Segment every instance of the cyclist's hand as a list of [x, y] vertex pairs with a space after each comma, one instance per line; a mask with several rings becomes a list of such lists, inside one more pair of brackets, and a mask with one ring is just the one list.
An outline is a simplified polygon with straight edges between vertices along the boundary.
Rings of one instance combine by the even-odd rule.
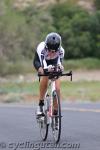
[[62, 65], [58, 65], [58, 71], [64, 72], [62, 71], [64, 71], [64, 67]]
[[41, 66], [38, 70], [38, 74], [44, 74], [44, 71], [42, 67]]
[[54, 70], [54, 66], [50, 65], [48, 67], [48, 72], [53, 72]]

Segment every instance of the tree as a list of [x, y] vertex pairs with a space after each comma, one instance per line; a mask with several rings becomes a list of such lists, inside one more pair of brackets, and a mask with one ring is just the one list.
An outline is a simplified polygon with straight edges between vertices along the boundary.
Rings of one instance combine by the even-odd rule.
[[59, 33], [61, 34], [64, 48], [65, 48], [65, 58], [74, 58], [93, 57], [100, 57], [100, 53], [98, 48], [100, 47], [100, 41], [99, 43], [100, 33], [100, 12], [96, 12], [95, 14], [90, 14], [84, 10], [76, 6], [70, 5], [64, 3], [64, 4], [55, 5], [53, 8], [52, 13], [53, 19], [53, 23]]
[[94, 3], [97, 9], [100, 10], [100, 0], [94, 0]]

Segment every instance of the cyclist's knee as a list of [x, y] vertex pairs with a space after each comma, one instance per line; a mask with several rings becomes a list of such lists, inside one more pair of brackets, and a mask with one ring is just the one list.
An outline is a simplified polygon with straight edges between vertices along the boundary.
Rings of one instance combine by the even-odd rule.
[[60, 86], [57, 85], [56, 88], [56, 90], [59, 94], [60, 90]]
[[48, 77], [42, 77], [40, 83], [42, 84], [40, 85], [47, 86], [48, 84]]
[[59, 94], [60, 92], [60, 80], [57, 80], [56, 83], [56, 90]]
[[60, 88], [56, 87], [56, 90], [59, 94], [60, 92]]

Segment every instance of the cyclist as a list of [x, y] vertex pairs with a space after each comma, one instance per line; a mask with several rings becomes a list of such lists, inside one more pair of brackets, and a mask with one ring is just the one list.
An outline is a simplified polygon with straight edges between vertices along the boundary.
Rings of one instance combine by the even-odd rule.
[[[48, 71], [53, 71], [53, 67], [51, 66], [58, 65], [59, 65], [60, 70], [63, 71], [64, 69], [64, 67], [62, 65], [62, 60], [64, 57], [64, 50], [62, 46], [61, 45], [61, 37], [58, 33], [52, 32], [50, 33], [46, 36], [46, 37], [45, 41], [41, 42], [37, 47], [35, 54], [34, 61], [33, 59], [33, 64], [35, 68], [38, 72], [39, 73], [44, 74], [44, 70], [42, 69], [47, 69], [48, 67]], [[48, 77], [44, 76], [43, 76], [40, 81], [40, 90], [39, 101], [39, 105], [37, 111], [37, 116], [39, 116], [43, 115], [44, 98], [47, 88], [48, 82]], [[57, 79], [55, 83], [56, 83], [56, 89], [60, 97], [60, 79]], [[57, 111], [55, 107], [54, 114], [55, 116], [57, 113]]]

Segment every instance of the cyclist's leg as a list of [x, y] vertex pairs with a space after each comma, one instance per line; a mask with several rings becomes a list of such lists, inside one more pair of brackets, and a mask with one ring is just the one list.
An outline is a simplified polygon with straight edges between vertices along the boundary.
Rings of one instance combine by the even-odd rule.
[[48, 84], [48, 77], [44, 76], [45, 77], [41, 77], [40, 84], [40, 89], [39, 102], [45, 99], [44, 98], [47, 88]]
[[57, 94], [58, 94], [60, 98], [60, 78], [55, 81]]
[[40, 116], [44, 114], [44, 97], [47, 89], [48, 81], [48, 77], [41, 77], [40, 83], [39, 94], [39, 104], [37, 108], [37, 116]]
[[[57, 79], [55, 82], [56, 90], [59, 97], [60, 97], [60, 79]], [[54, 113], [56, 116], [58, 105], [57, 104], [57, 100], [55, 99], [53, 104], [54, 106]]]

